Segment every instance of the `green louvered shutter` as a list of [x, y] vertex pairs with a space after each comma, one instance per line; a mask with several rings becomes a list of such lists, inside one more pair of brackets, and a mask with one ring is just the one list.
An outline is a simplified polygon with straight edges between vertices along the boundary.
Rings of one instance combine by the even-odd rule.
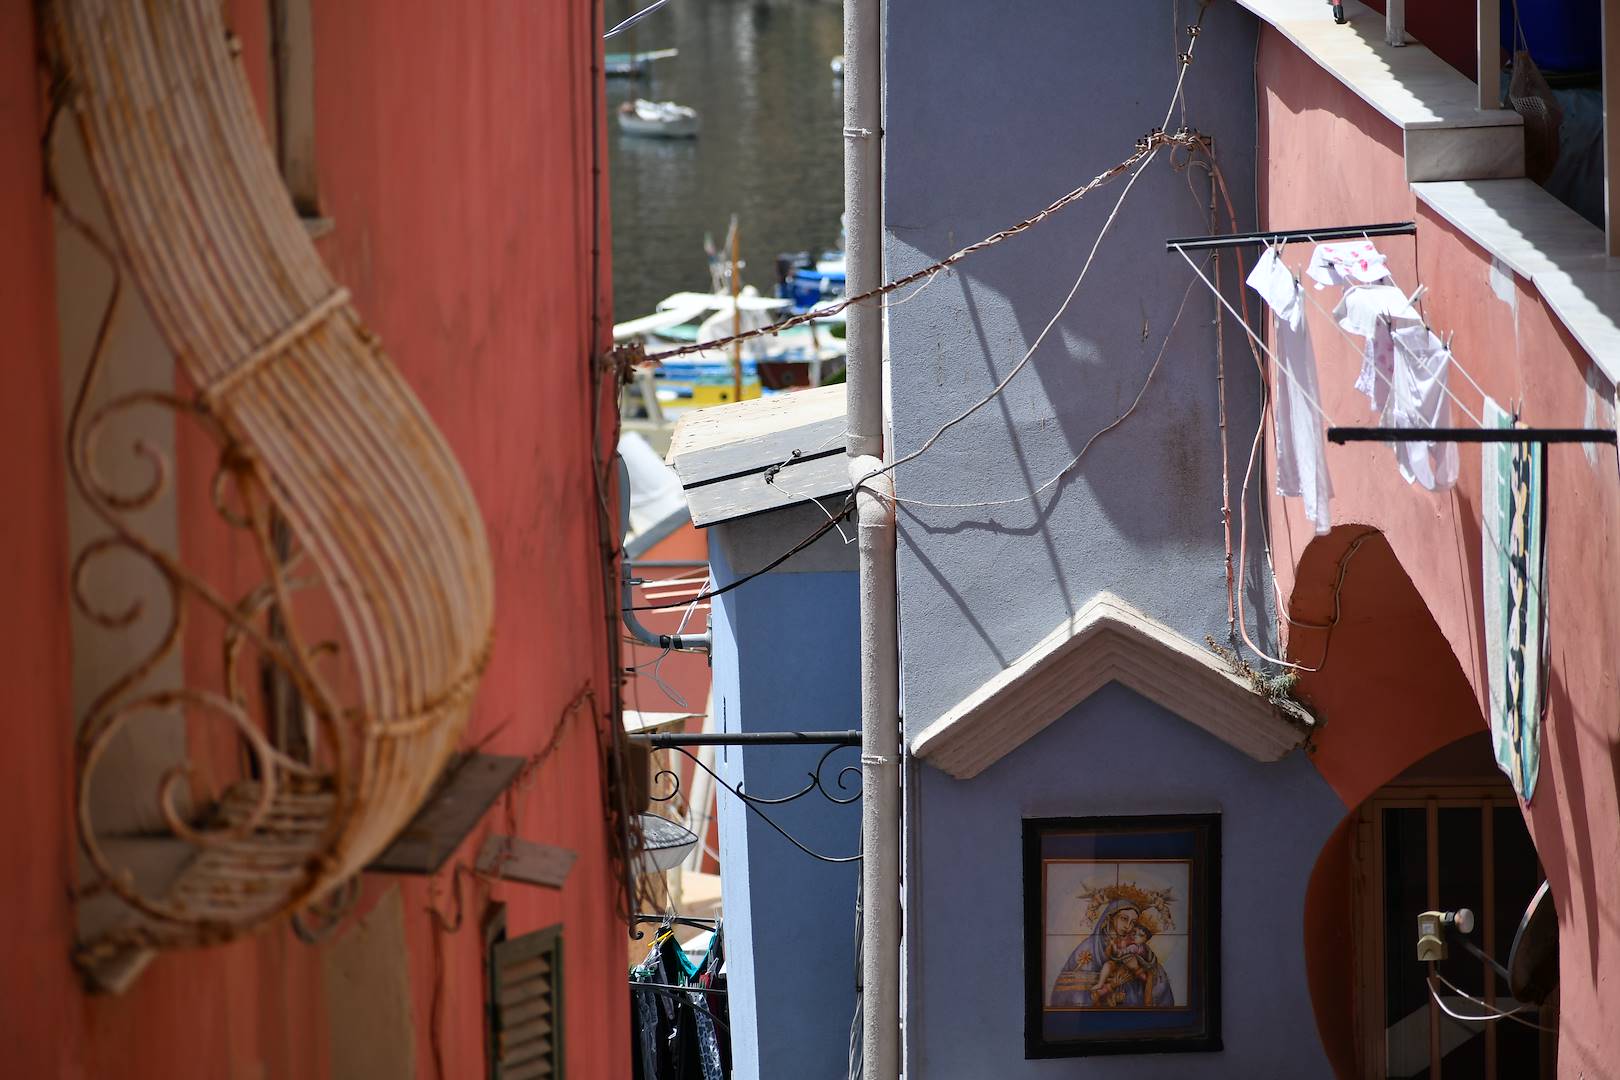
[[492, 944], [491, 953], [491, 1043], [494, 1080], [559, 1080], [563, 1077], [562, 954], [561, 926], [556, 926]]

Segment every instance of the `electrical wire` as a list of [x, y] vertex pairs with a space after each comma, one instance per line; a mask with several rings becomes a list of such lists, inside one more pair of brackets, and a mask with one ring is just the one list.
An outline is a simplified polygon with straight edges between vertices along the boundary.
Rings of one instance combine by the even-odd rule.
[[610, 38], [659, 10], [671, 1], [669, 0], [654, 0], [654, 2], [623, 20], [607, 31], [602, 36], [603, 40]]
[[[1468, 1023], [1489, 1023], [1507, 1019], [1537, 1031], [1556, 1033], [1557, 1029], [1532, 1022], [1520, 1015], [1533, 1007], [1528, 1005], [1521, 1005], [1512, 1010], [1501, 1011], [1491, 1004], [1463, 991], [1437, 972], [1425, 980], [1431, 996], [1443, 1013], [1453, 1019]], [[1441, 997], [1435, 985], [1436, 979], [1465, 1000], [1489, 1010], [1487, 1014], [1471, 1016], [1456, 1012]]]
[[1065, 477], [1075, 468], [1097, 440], [1119, 426], [1135, 412], [1145, 396], [1158, 370], [1172, 340], [1190, 298], [1195, 282], [1189, 282], [1173, 321], [1156, 356], [1131, 404], [1111, 421], [1091, 435], [1066, 465], [1026, 496], [1005, 499], [958, 503], [946, 503], [894, 496], [893, 501], [898, 504], [931, 508], [950, 509], [988, 508], [1036, 501], [1046, 491]]
[[[1253, 330], [1238, 314], [1232, 306], [1181, 247], [1176, 245], [1175, 249], [1233, 317], [1238, 319], [1243, 328], [1253, 342], [1273, 363], [1278, 370], [1287, 375], [1294, 388], [1310, 405], [1317, 415], [1319, 420], [1332, 426], [1332, 419], [1320, 403], [1299, 381], [1288, 364], [1269, 349]], [[1306, 291], [1301, 287], [1302, 294]]]
[[[1255, 346], [1272, 360], [1277, 369], [1288, 374], [1293, 385], [1315, 409], [1320, 420], [1327, 416], [1317, 401], [1295, 379], [1290, 368], [1279, 360], [1202, 272], [1182, 248], [1175, 249], [1216, 297], [1220, 303], [1239, 323]], [[1245, 511], [1248, 486], [1252, 476], [1265, 424], [1265, 411], [1263, 407], [1245, 474], [1240, 505], [1240, 549], [1237, 592], [1242, 595], [1246, 564], [1246, 518]], [[1259, 657], [1273, 664], [1301, 672], [1319, 671], [1326, 661], [1326, 648], [1321, 659], [1316, 666], [1301, 664], [1271, 655], [1257, 645], [1248, 634], [1241, 603], [1237, 611], [1240, 636], [1246, 645]], [[1285, 610], [1273, 564], [1271, 572], [1280, 612]], [[1271, 557], [1268, 549], [1267, 556], [1269, 566]]]
[[[947, 431], [966, 420], [1000, 396], [1007, 386], [1027, 365], [1053, 328], [1067, 311], [1089, 272], [1104, 239], [1116, 220], [1126, 198], [1137, 181], [1156, 156], [1161, 144], [1151, 142], [1144, 157], [1139, 149], [1131, 166], [1134, 170], [1096, 237], [1079, 274], [1062, 303], [1020, 359], [988, 394], [940, 427], [915, 449], [863, 477], [857, 487], [914, 460], [933, 446]], [[1197, 21], [1188, 30], [1190, 39], [1187, 51], [1178, 57], [1180, 69], [1164, 119], [1155, 133], [1161, 137], [1179, 102], [1208, 5], [1206, 1], [1201, 5]], [[1184, 131], [1174, 145], [1192, 146], [1197, 140]]]
[[[773, 334], [803, 322], [836, 314], [853, 304], [881, 296], [913, 282], [931, 279], [954, 262], [1027, 230], [1123, 172], [1131, 171], [1130, 178], [1104, 223], [1075, 282], [1059, 308], [1023, 356], [987, 396], [945, 424], [916, 449], [868, 474], [853, 486], [841, 510], [765, 566], [722, 587], [699, 594], [691, 602], [705, 601], [736, 589], [778, 567], [839, 526], [839, 522], [853, 513], [856, 494], [874, 478], [913, 460], [932, 447], [943, 434], [994, 400], [1024, 367], [1071, 304], [1095, 260], [1095, 256], [1132, 188], [1163, 145], [1195, 145], [1197, 138], [1187, 131], [1168, 137], [1163, 131], [1180, 99], [1208, 3], [1203, 2], [1196, 22], [1188, 28], [1190, 40], [1187, 52], [1178, 57], [1181, 69], [1162, 125], [1138, 143], [1136, 151], [1122, 162], [1063, 196], [1030, 218], [970, 245], [935, 264], [824, 309], [820, 309], [726, 339], [649, 355], [646, 360], [654, 361], [708, 348], [717, 348], [753, 337]], [[668, 610], [682, 604], [629, 605], [623, 611]]]
[[[765, 566], [720, 588], [702, 593], [693, 601], [706, 600], [727, 593], [781, 565], [839, 526], [839, 522], [853, 513], [856, 493], [874, 478], [912, 460], [924, 453], [949, 429], [967, 418], [997, 397], [1014, 376], [1025, 366], [1072, 301], [1092, 265], [1103, 238], [1117, 216], [1125, 198], [1157, 151], [1156, 146], [1138, 159], [1141, 166], [1133, 172], [1092, 247], [1079, 275], [1060, 308], [1020, 360], [987, 396], [945, 424], [918, 448], [907, 455], [870, 473], [853, 486], [842, 509], [836, 514], [828, 514], [828, 520], [807, 536]], [[679, 604], [625, 606], [624, 611], [664, 610], [680, 606]]]
[[[1133, 168], [1165, 146], [1190, 147], [1198, 138], [1191, 132], [1165, 133], [1161, 126], [1138, 141], [1132, 154], [1083, 185], [1066, 193], [1030, 217], [966, 246], [943, 259], [862, 293], [844, 297], [825, 307], [818, 307], [771, 324], [707, 342], [691, 344], [642, 356], [637, 363], [653, 363], [689, 354], [722, 349], [731, 345], [763, 336], [774, 336], [794, 327], [832, 317], [854, 305], [876, 299], [911, 284], [936, 277], [939, 273], [965, 258], [1027, 231], [1074, 202]], [[914, 293], [895, 303], [903, 303], [914, 297]]]
[[730, 592], [766, 573], [770, 572], [807, 548], [836, 527], [839, 521], [849, 516], [854, 509], [854, 496], [852, 492], [839, 512], [765, 566], [719, 588], [703, 592], [690, 600], [664, 604], [634, 605], [623, 607], [623, 611], [669, 610], [690, 603], [705, 601]]
[[996, 384], [989, 393], [941, 426], [915, 449], [863, 477], [862, 484], [912, 461], [933, 447], [947, 431], [968, 419], [996, 399], [1027, 365], [1053, 328], [1069, 308], [1090, 270], [1102, 242], [1116, 219], [1126, 197], [1158, 152], [1155, 148], [1135, 169], [1099, 232], [1076, 279], [1057, 310], [1048, 321], [1024, 354]]

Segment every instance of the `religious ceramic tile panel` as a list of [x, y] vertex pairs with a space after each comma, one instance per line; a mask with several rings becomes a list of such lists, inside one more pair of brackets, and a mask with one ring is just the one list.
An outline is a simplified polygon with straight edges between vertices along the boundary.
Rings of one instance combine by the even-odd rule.
[[1219, 814], [1179, 816], [1025, 820], [1024, 829], [1026, 922], [1026, 1057], [1107, 1053], [1218, 1049], [1218, 910]]

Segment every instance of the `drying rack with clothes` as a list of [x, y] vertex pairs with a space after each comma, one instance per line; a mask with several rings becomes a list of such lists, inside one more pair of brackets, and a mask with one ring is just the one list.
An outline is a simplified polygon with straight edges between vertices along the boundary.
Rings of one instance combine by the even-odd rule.
[[[633, 1028], [633, 1075], [636, 1080], [727, 1080], [731, 1070], [731, 1049], [725, 979], [724, 937], [722, 921], [669, 915], [636, 917], [635, 922], [658, 920], [659, 926], [646, 957], [629, 972]], [[673, 930], [679, 924], [713, 931], [703, 960], [693, 964], [676, 938]]]

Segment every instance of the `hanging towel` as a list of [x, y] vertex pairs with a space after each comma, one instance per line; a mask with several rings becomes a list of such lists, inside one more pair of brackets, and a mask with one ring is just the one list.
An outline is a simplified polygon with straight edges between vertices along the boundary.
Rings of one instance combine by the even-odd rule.
[[1320, 536], [1331, 529], [1331, 484], [1328, 472], [1322, 419], [1317, 403], [1320, 399], [1315, 358], [1304, 315], [1304, 299], [1300, 285], [1273, 249], [1266, 250], [1245, 282], [1271, 306], [1276, 326], [1276, 400], [1274, 414], [1277, 463], [1277, 493], [1285, 497], [1301, 497], [1306, 515]]
[[1389, 277], [1385, 257], [1370, 240], [1363, 240], [1321, 244], [1315, 247], [1306, 272], [1319, 290], [1326, 287], [1377, 283]]
[[[1526, 804], [1532, 800], [1538, 779], [1546, 660], [1544, 528], [1544, 447], [1535, 443], [1497, 443], [1483, 446], [1481, 471], [1482, 573], [1490, 725], [1497, 763]], [[1514, 420], [1489, 397], [1483, 406], [1486, 428], [1514, 427]]]
[[1374, 414], [1381, 414], [1385, 408], [1393, 376], [1395, 347], [1392, 336], [1392, 328], [1421, 323], [1421, 316], [1397, 286], [1385, 284], [1350, 287], [1345, 291], [1333, 313], [1340, 326], [1348, 332], [1364, 339], [1363, 363], [1354, 386], [1368, 398]]
[[[1420, 325], [1395, 328], [1392, 335], [1395, 346], [1393, 375], [1384, 417], [1385, 426], [1410, 428], [1445, 427], [1450, 425], [1450, 405], [1446, 389], [1451, 354], [1440, 339], [1425, 327]], [[1409, 483], [1416, 483], [1431, 491], [1449, 490], [1455, 483], [1458, 472], [1458, 451], [1455, 443], [1407, 441], [1394, 444], [1397, 461], [1402, 475]]]

